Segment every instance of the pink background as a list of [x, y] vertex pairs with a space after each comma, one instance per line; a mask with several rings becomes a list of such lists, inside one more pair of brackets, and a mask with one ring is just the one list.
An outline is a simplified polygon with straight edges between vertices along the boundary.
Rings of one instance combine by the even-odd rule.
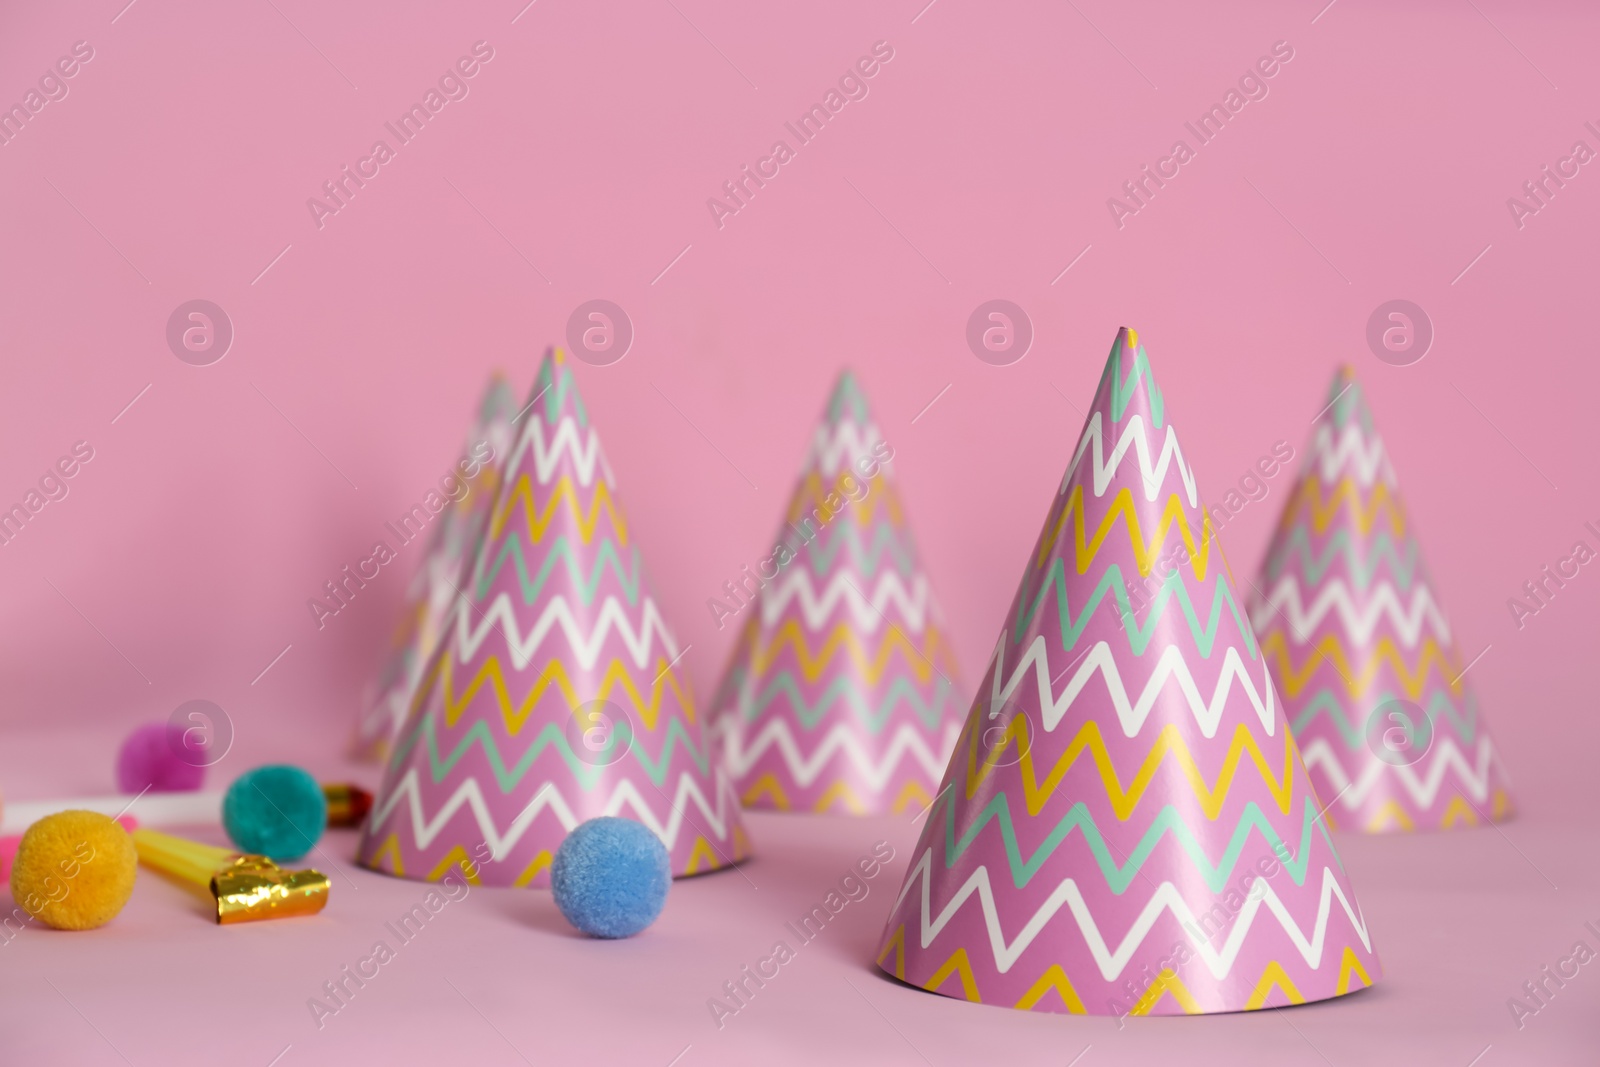
[[[1600, 519], [1600, 476], [1584, 426], [1599, 377], [1590, 341], [1600, 184], [1588, 165], [1519, 231], [1505, 202], [1600, 122], [1597, 16], [1574, 5], [1322, 3], [1190, 5], [899, 3], [539, 2], [341, 5], [79, 0], [11, 7], [0, 19], [0, 103], [17, 99], [78, 39], [96, 54], [0, 154], [0, 503], [16, 502], [81, 438], [96, 456], [0, 555], [0, 789], [18, 799], [109, 790], [115, 741], [131, 726], [201, 696], [228, 710], [237, 741], [213, 781], [272, 758], [335, 775], [361, 688], [376, 666], [417, 545], [318, 632], [305, 603], [450, 468], [488, 371], [505, 367], [520, 393], [577, 304], [601, 296], [628, 310], [637, 338], [621, 363], [577, 369], [698, 693], [708, 696], [734, 631], [714, 628], [704, 600], [766, 551], [817, 412], [840, 366], [857, 368], [895, 453], [912, 520], [970, 679], [980, 673], [1118, 325], [1141, 330], [1204, 495], [1215, 501], [1281, 438], [1299, 450], [1337, 362], [1352, 362], [1366, 386], [1466, 655], [1490, 648], [1471, 671], [1518, 789], [1523, 818], [1498, 832], [1344, 846], [1391, 977], [1369, 996], [1288, 1015], [1317, 1043], [1368, 1040], [1362, 1062], [1425, 1052], [1433, 1063], [1553, 1062], [1596, 1034], [1600, 978], [1587, 973], [1518, 1034], [1503, 1002], [1600, 916], [1592, 811], [1596, 728], [1591, 681], [1600, 581], [1588, 568], [1519, 632], [1505, 602]], [[836, 966], [952, 1064], [968, 1024], [1063, 1062], [1080, 1047], [1067, 1022], [957, 1006], [882, 983], [842, 944]], [[881, 39], [896, 53], [844, 112], [719, 231], [704, 204]], [[1295, 49], [1269, 88], [1119, 231], [1105, 202], [1176, 139], [1279, 39]], [[495, 50], [469, 87], [319, 231], [305, 205], [479, 39]], [[39, 1062], [116, 1062], [58, 997], [0, 952], [0, 1011]], [[98, 942], [31, 933], [30, 965], [107, 1006], [129, 995], [95, 961], [133, 971], [147, 945], [126, 931]], [[992, 368], [965, 348], [966, 316], [996, 296], [1026, 308], [1037, 336], [1021, 363]], [[1393, 297], [1425, 307], [1437, 338], [1416, 366], [1386, 367], [1365, 346], [1367, 315]], [[225, 359], [193, 368], [166, 348], [168, 314], [194, 297], [226, 308], [237, 335]], [[597, 996], [593, 1010], [518, 1022], [530, 1056], [581, 1037], [635, 1002]], [[256, 1032], [246, 1063], [308, 1036], [289, 983], [262, 1015], [214, 1018]], [[1290, 474], [1222, 533], [1236, 576], [1253, 573]], [[773, 853], [815, 831], [764, 821], [761, 864], [824, 884], [834, 873]], [[181, 916], [195, 970], [164, 987], [174, 1020], [195, 976], [219, 969], [214, 935]], [[129, 1011], [118, 1024], [135, 1063], [163, 1059], [161, 1011]], [[894, 1034], [857, 1010], [864, 1043], [830, 1052], [895, 1062]], [[678, 905], [714, 917], [737, 875], [680, 888]], [[379, 998], [346, 1032], [401, 1050]], [[1226, 1043], [1279, 1040], [1282, 1019], [1228, 1020]], [[456, 962], [518, 973], [535, 1001], [549, 982], [520, 957]], [[669, 1037], [627, 1055], [664, 1064], [685, 1041]], [[498, 1039], [448, 1004], [466, 1046]], [[766, 926], [731, 938], [728, 961], [762, 947]], [[1193, 1051], [1192, 1030], [1167, 1022], [1153, 1041]], [[374, 895], [410, 904], [416, 889], [384, 882]], [[883, 912], [854, 916], [869, 947]], [[1291, 1041], [1282, 1062], [1322, 1062]], [[816, 862], [853, 859], [853, 837]]]

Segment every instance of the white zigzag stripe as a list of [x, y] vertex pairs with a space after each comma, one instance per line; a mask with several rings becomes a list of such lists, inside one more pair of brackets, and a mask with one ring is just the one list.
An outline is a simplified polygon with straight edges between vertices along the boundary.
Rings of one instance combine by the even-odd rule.
[[1183, 457], [1173, 425], [1168, 424], [1158, 461], [1152, 466], [1143, 416], [1136, 413], [1130, 417], [1108, 461], [1105, 456], [1101, 412], [1095, 410], [1087, 421], [1083, 435], [1063, 478], [1057, 494], [1065, 493], [1084, 455], [1092, 449], [1094, 466], [1092, 488], [1096, 498], [1103, 495], [1130, 448], [1136, 452], [1146, 500], [1157, 501], [1169, 467], [1175, 465], [1185, 488], [1190, 507], [1198, 506], [1197, 491], [1193, 474]]
[[1502, 760], [1488, 737], [1484, 735], [1479, 737], [1472, 763], [1450, 736], [1438, 736], [1433, 752], [1424, 757], [1428, 764], [1425, 774], [1419, 775], [1415, 766], [1390, 764], [1380, 759], [1368, 760], [1359, 777], [1353, 781], [1328, 740], [1322, 737], [1302, 747], [1302, 757], [1308, 770], [1321, 766], [1335, 790], [1337, 802], [1343, 809], [1356, 810], [1381, 782], [1398, 781], [1419, 808], [1429, 808], [1434, 804], [1450, 771], [1454, 771], [1456, 779], [1475, 803], [1487, 803], [1490, 798], [1490, 765], [1498, 767], [1503, 778], [1509, 780]]
[[[485, 639], [499, 626], [502, 630], [514, 668], [524, 670], [547, 636], [558, 624], [572, 655], [585, 671], [594, 668], [613, 628], [632, 656], [631, 665], [642, 669], [651, 665], [652, 638], [659, 640], [669, 660], [677, 658], [677, 647], [652, 598], [643, 595], [640, 627], [636, 631], [624, 603], [613, 596], [605, 596], [597, 615], [589, 605], [575, 614], [562, 596], [553, 597], [524, 635], [518, 625], [515, 606], [508, 593], [500, 592], [485, 612], [463, 596], [455, 611], [455, 652], [458, 663], [471, 662]], [[476, 614], [483, 614], [476, 628], [473, 624]]]
[[807, 459], [807, 465], [815, 467], [820, 474], [833, 475], [850, 466], [859, 458], [873, 455], [873, 447], [884, 440], [877, 425], [870, 421], [863, 425], [848, 418], [842, 420], [834, 427], [819, 425], [814, 433]]
[[[497, 826], [475, 777], [466, 778], [429, 821], [423, 811], [418, 768], [409, 769], [382, 805], [370, 815], [374, 836], [404, 801], [416, 847], [427, 849], [463, 805], [470, 809], [479, 830], [497, 858], [506, 855], [547, 808], [569, 832], [581, 822], [553, 783], [546, 783], [502, 832]], [[625, 808], [660, 837], [669, 849], [674, 847], [686, 821], [686, 804], [693, 803], [714, 839], [726, 841], [738, 803], [730, 782], [720, 770], [716, 774], [717, 803], [713, 809], [689, 772], [681, 773], [668, 820], [663, 824], [630, 780], [619, 781], [603, 808], [604, 815], [617, 815]], [[658, 793], [657, 804], [667, 799]], [[690, 832], [698, 832], [691, 823]]]
[[[934, 851], [930, 847], [913, 868], [895, 905], [897, 910], [919, 877], [921, 882], [920, 942], [926, 949], [952, 919], [968, 897], [977, 894], [997, 970], [1006, 974], [1065, 903], [1072, 915], [1105, 980], [1114, 980], [1121, 974], [1163, 911], [1169, 909], [1187, 931], [1198, 926], [1196, 916], [1172, 882], [1161, 882], [1115, 951], [1109, 947], [1073, 878], [1063, 879], [1009, 945], [1004, 939], [986, 867], [979, 865], [936, 918], [931, 918], [931, 865]], [[1269, 909], [1310, 968], [1320, 968], [1333, 896], [1337, 896], [1342, 909], [1368, 952], [1371, 948], [1369, 935], [1359, 909], [1345, 896], [1332, 869], [1324, 866], [1318, 911], [1311, 937], [1306, 938], [1267, 879], [1257, 878], [1220, 951], [1203, 938], [1190, 938], [1190, 943], [1216, 978], [1227, 978], [1261, 908]]]
[[908, 724], [903, 724], [894, 731], [889, 745], [880, 762], [873, 762], [873, 750], [862, 744], [852, 729], [840, 723], [830, 727], [807, 759], [785, 720], [777, 719], [768, 722], [745, 747], [744, 724], [737, 716], [728, 716], [723, 722], [722, 732], [726, 750], [725, 763], [736, 778], [746, 775], [769, 749], [776, 748], [792, 778], [802, 786], [808, 787], [815, 783], [837, 753], [844, 753], [848, 761], [875, 790], [884, 790], [894, 778], [902, 759], [911, 758], [935, 781], [942, 776], [960, 734], [960, 725], [951, 723], [945, 727], [938, 752], [929, 747], [924, 732]]
[[881, 571], [868, 601], [854, 580], [845, 572], [836, 572], [830, 576], [819, 596], [809, 568], [798, 567], [763, 591], [761, 603], [762, 622], [769, 625], [778, 622], [791, 601], [796, 602], [808, 630], [813, 633], [822, 630], [841, 600], [847, 600], [855, 626], [870, 632], [890, 624], [887, 608], [892, 602], [904, 624], [901, 629], [920, 634], [925, 628], [933, 605], [928, 582], [922, 573], [914, 574], [909, 591], [898, 573], [887, 568]]
[[1375, 434], [1368, 439], [1358, 423], [1352, 422], [1343, 427], [1336, 440], [1331, 424], [1324, 422], [1315, 430], [1308, 457], [1317, 468], [1320, 477], [1326, 484], [1334, 484], [1347, 470], [1363, 488], [1372, 485], [1379, 474], [1389, 485], [1397, 485], [1397, 476], [1387, 456], [1381, 437]]
[[577, 483], [587, 486], [594, 482], [597, 465], [606, 483], [614, 484], [614, 476], [599, 442], [599, 437], [592, 427], [587, 432], [587, 441], [583, 440], [584, 432], [571, 415], [563, 415], [556, 426], [551, 441], [546, 443], [544, 419], [531, 410], [526, 417], [526, 424], [506, 465], [505, 485], [509, 486], [515, 482], [531, 452], [535, 484], [549, 485], [563, 454], [570, 454], [577, 473]]
[[1251, 680], [1235, 647], [1226, 648], [1221, 675], [1208, 705], [1202, 697], [1178, 645], [1165, 648], [1136, 702], [1130, 703], [1117, 663], [1107, 641], [1099, 641], [1081, 662], [1058, 698], [1052, 692], [1046, 638], [1038, 635], [1002, 687], [1004, 636], [996, 650], [989, 718], [995, 718], [1022, 683], [1031, 664], [1037, 685], [1044, 729], [1053, 732], [1096, 671], [1104, 677], [1107, 692], [1126, 737], [1136, 737], [1169, 682], [1175, 679], [1205, 737], [1214, 736], [1231, 693], [1234, 679], [1238, 679], [1268, 736], [1275, 732], [1275, 690], [1263, 664], [1263, 686], [1265, 702]]
[[[1443, 642], [1451, 641], [1448, 622], [1428, 587], [1419, 581], [1413, 587], [1409, 606], [1403, 605], [1401, 595], [1390, 581], [1375, 582], [1364, 594], [1353, 595], [1343, 579], [1333, 578], [1315, 587], [1318, 593], [1309, 608], [1303, 606], [1302, 592], [1298, 578], [1292, 574], [1284, 574], [1267, 595], [1266, 601], [1255, 605], [1251, 620], [1258, 630], [1265, 628], [1275, 609], [1282, 609], [1297, 640], [1308, 640], [1319, 623], [1331, 612], [1336, 612], [1345, 633], [1361, 644], [1370, 642], [1381, 619], [1387, 618], [1407, 649], [1418, 645], [1425, 624]], [[1364, 595], [1365, 603], [1357, 604]]]

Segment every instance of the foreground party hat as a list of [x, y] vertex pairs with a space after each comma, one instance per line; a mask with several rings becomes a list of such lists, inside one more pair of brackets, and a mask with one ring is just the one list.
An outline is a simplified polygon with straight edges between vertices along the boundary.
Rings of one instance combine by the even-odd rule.
[[1177, 1014], [1245, 1010], [1336, 997], [1380, 978], [1378, 959], [1251, 632], [1144, 350], [1126, 328], [1117, 337], [1075, 451], [1024, 572], [998, 643], [885, 929], [878, 965], [900, 979], [947, 996], [1037, 1011], [1101, 1014]]
[[665, 842], [675, 875], [710, 871], [742, 859], [749, 851], [732, 785], [710, 758], [706, 730], [677, 664], [680, 654], [645, 580], [640, 553], [616, 496], [614, 479], [562, 351], [547, 352], [504, 469], [502, 486], [461, 596], [418, 687], [363, 834], [359, 857], [367, 867], [411, 878], [437, 880], [459, 865], [470, 879], [486, 885], [548, 885], [551, 856], [569, 831], [588, 818], [613, 814], [643, 822]]
[[415, 539], [427, 527], [426, 546], [406, 594], [389, 653], [359, 717], [352, 752], [358, 759], [386, 758], [392, 740], [402, 726], [414, 690], [439, 637], [483, 531], [498, 488], [500, 468], [510, 444], [516, 407], [514, 391], [502, 375], [493, 374], [479, 405], [474, 425], [458, 462], [438, 489], [430, 489], [423, 501], [389, 524], [397, 539]]
[[713, 705], [726, 760], [745, 807], [863, 814], [921, 810], [930, 803], [960, 728], [963, 706], [955, 664], [931, 588], [920, 564], [889, 463], [894, 450], [883, 438], [853, 374], [839, 376], [770, 554], [745, 571], [708, 605], [720, 627], [735, 616], [741, 632]]
[[1398, 481], [1360, 386], [1348, 367], [1335, 375], [1327, 405], [1317, 417], [1296, 485], [1290, 493], [1251, 600], [1251, 617], [1317, 791], [1328, 806], [1326, 821], [1340, 827], [1375, 832], [1471, 826], [1508, 817], [1512, 809], [1507, 775], [1464, 673], [1465, 667], [1428, 574], [1398, 490]]

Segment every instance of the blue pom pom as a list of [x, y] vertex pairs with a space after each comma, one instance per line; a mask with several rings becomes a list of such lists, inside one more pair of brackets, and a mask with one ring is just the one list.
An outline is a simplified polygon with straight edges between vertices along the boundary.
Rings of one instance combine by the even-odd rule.
[[297, 861], [313, 848], [326, 828], [327, 808], [325, 795], [316, 780], [304, 770], [290, 765], [266, 765], [246, 772], [233, 782], [224, 796], [222, 815], [225, 830], [235, 845], [246, 853], [263, 855], [277, 862]]
[[660, 914], [671, 884], [670, 858], [661, 840], [643, 824], [628, 819], [607, 816], [590, 819], [573, 830], [559, 846], [552, 863], [551, 882], [554, 899], [563, 916], [579, 931], [598, 938], [628, 938], [650, 926]]

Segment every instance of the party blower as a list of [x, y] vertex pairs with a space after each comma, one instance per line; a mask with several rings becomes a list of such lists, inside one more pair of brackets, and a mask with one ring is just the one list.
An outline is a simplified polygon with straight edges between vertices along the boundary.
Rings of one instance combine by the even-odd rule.
[[244, 854], [225, 848], [203, 844], [143, 827], [131, 833], [140, 862], [174, 879], [206, 891], [214, 901], [218, 925], [317, 914], [326, 905], [330, 886], [327, 876], [315, 869], [286, 870], [264, 856]]
[[[196, 792], [150, 793], [137, 796], [113, 795], [24, 802], [8, 805], [0, 822], [0, 851], [4, 851], [7, 843], [38, 819], [61, 810], [84, 810], [96, 812], [144, 826], [216, 825], [221, 821], [224, 792]], [[372, 806], [373, 795], [361, 787], [345, 783], [324, 783], [320, 785], [327, 807], [327, 827], [346, 828], [359, 826]]]

